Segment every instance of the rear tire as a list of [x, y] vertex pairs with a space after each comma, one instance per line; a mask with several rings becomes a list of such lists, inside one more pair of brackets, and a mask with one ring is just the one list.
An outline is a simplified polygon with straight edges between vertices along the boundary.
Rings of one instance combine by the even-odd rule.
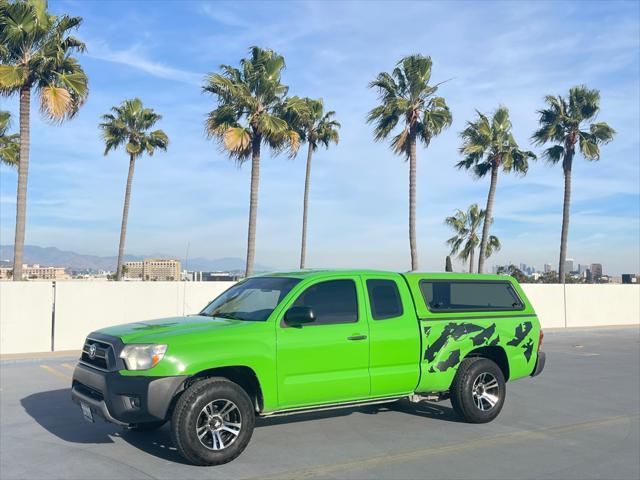
[[459, 366], [450, 390], [451, 404], [456, 413], [469, 423], [488, 423], [497, 417], [503, 406], [506, 394], [506, 387], [503, 373], [496, 363], [488, 359], [480, 357], [471, 357], [462, 361]]
[[176, 404], [171, 421], [171, 430], [174, 443], [180, 454], [190, 463], [202, 466], [223, 464], [231, 461], [243, 452], [251, 438], [255, 422], [255, 413], [253, 403], [245, 391], [238, 385], [225, 378], [215, 377], [196, 382], [183, 393]]

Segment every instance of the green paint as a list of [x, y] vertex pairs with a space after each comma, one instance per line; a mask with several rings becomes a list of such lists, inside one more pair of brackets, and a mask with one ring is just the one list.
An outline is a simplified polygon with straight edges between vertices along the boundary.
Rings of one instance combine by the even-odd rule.
[[[166, 354], [158, 365], [146, 371], [119, 371], [124, 376], [159, 376], [194, 375], [206, 370], [230, 366], [251, 367], [260, 383], [266, 411], [429, 392], [443, 392], [449, 389], [460, 361], [479, 348], [502, 350], [508, 359], [509, 381], [531, 375], [536, 362], [540, 326], [532, 306], [519, 285], [510, 277], [492, 275], [397, 273], [374, 271], [341, 271], [331, 270], [270, 274], [264, 276], [295, 277], [301, 280], [281, 301], [266, 321], [244, 321], [198, 316], [178, 317], [115, 326], [99, 330], [105, 334], [120, 337], [124, 343], [160, 343], [169, 345]], [[509, 281], [524, 304], [524, 309], [510, 312], [500, 311], [433, 313], [427, 308], [419, 287], [420, 280], [466, 280]], [[351, 279], [356, 283], [358, 303], [358, 322], [324, 325], [307, 324], [299, 328], [285, 326], [282, 320], [285, 313], [301, 293], [313, 284], [336, 279]], [[386, 279], [396, 282], [403, 307], [403, 315], [385, 320], [373, 320], [366, 285], [366, 279]], [[351, 341], [347, 337], [367, 336], [365, 340]], [[519, 329], [527, 334], [515, 341]]]

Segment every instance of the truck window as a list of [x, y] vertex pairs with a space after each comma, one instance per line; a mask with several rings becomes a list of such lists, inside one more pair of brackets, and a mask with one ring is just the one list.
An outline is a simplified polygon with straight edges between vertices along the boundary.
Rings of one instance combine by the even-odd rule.
[[315, 322], [309, 325], [320, 325], [344, 323], [354, 323], [358, 321], [358, 308], [355, 281], [346, 279], [344, 280], [335, 280], [323, 282], [313, 285], [305, 290], [298, 298], [292, 306], [295, 307], [309, 307], [314, 311], [316, 318]]
[[396, 282], [392, 280], [370, 279], [366, 281], [372, 317], [375, 320], [382, 320], [401, 316], [403, 313], [403, 309], [398, 288]]
[[425, 301], [430, 311], [437, 312], [495, 311], [496, 310], [505, 311], [522, 310], [524, 305], [509, 282], [471, 281], [430, 281], [422, 280], [419, 285]]
[[199, 315], [241, 320], [258, 321], [266, 321], [275, 308], [289, 292], [300, 280], [295, 278], [275, 277], [254, 277], [237, 283], [211, 302]]

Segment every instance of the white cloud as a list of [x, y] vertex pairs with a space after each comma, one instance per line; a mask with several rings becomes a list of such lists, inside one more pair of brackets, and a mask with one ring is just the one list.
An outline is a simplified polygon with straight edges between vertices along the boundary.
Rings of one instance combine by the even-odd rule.
[[176, 68], [167, 65], [147, 58], [145, 50], [140, 44], [135, 44], [124, 50], [112, 50], [106, 42], [99, 40], [88, 41], [87, 56], [101, 60], [125, 65], [132, 68], [137, 69], [156, 77], [194, 85], [201, 85], [204, 74]]

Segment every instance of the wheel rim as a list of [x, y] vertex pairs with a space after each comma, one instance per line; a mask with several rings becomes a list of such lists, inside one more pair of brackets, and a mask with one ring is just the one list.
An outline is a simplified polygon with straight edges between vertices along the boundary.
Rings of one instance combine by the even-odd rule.
[[474, 382], [472, 390], [473, 399], [476, 406], [480, 411], [487, 411], [493, 409], [499, 400], [499, 385], [497, 379], [490, 373], [485, 372], [479, 375]]
[[242, 417], [239, 409], [231, 400], [219, 399], [211, 402], [204, 406], [197, 418], [196, 427], [196, 434], [201, 444], [206, 448], [210, 450], [222, 450], [228, 447], [234, 443], [238, 437], [242, 428]]

